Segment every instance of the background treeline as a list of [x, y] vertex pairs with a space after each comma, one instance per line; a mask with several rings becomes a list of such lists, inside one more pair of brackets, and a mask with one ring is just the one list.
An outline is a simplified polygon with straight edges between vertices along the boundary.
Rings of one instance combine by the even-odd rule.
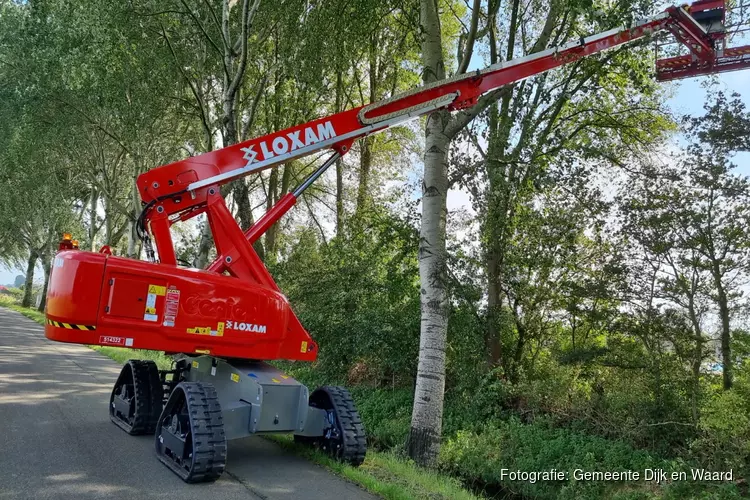
[[[714, 91], [702, 117], [674, 117], [665, 106], [665, 88], [652, 79], [653, 52], [645, 44], [608, 52], [506, 88], [455, 136], [450, 149], [449, 181], [468, 203], [448, 215], [448, 286], [449, 306], [442, 469], [493, 495], [519, 494], [534, 498], [660, 495], [725, 497], [746, 491], [750, 453], [750, 357], [746, 291], [750, 267], [750, 188], [746, 177], [734, 173], [734, 154], [750, 149], [750, 115], [738, 97]], [[420, 1], [325, 0], [14, 1], [0, 0], [0, 255], [6, 264], [26, 269], [24, 305], [30, 305], [34, 270], [48, 271], [61, 231], [72, 231], [86, 250], [110, 244], [119, 255], [142, 256], [133, 225], [141, 209], [134, 178], [150, 168], [382, 98], [420, 84]], [[290, 215], [254, 245], [321, 348], [319, 362], [290, 369], [309, 384], [341, 382], [353, 387], [374, 448], [401, 451], [409, 430], [420, 336], [419, 228], [422, 136], [419, 123], [365, 139], [304, 197]], [[438, 1], [447, 74], [517, 57], [622, 24], [656, 9], [650, 2], [541, 2], [533, 0], [475, 2]], [[734, 469], [737, 485], [674, 484], [667, 488], [613, 483], [506, 483], [499, 470], [691, 468]], [[241, 227], [246, 228], [316, 165], [311, 157], [231, 184], [224, 191]], [[175, 228], [179, 259], [201, 267], [213, 252], [204, 221]]]

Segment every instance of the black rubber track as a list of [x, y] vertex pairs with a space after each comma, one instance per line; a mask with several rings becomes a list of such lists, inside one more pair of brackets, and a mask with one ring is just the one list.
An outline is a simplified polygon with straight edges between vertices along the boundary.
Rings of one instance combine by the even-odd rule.
[[310, 397], [310, 405], [322, 409], [333, 410], [339, 434], [339, 439], [327, 439], [323, 437], [316, 439], [317, 444], [335, 459], [349, 464], [356, 467], [363, 463], [367, 450], [366, 435], [364, 427], [357, 409], [349, 391], [343, 387], [337, 386], [324, 386], [315, 390]]
[[[130, 435], [141, 435], [154, 433], [162, 408], [162, 394], [163, 390], [156, 364], [152, 361], [140, 360], [129, 360], [123, 367], [111, 394], [109, 409], [110, 419], [117, 425]], [[114, 396], [122, 384], [132, 384], [131, 392], [134, 396], [134, 412], [126, 421], [115, 414], [113, 406]]]
[[[212, 384], [197, 382], [181, 382], [173, 390], [159, 418], [159, 425], [155, 437], [155, 446], [158, 459], [187, 483], [210, 482], [219, 478], [225, 469], [227, 453], [227, 443], [223, 425], [223, 419], [216, 391]], [[180, 464], [164, 453], [164, 448], [160, 440], [163, 425], [168, 424], [175, 412], [179, 412], [185, 403], [189, 417], [190, 431], [186, 438], [186, 447], [190, 442], [192, 453], [185, 460], [185, 465]]]

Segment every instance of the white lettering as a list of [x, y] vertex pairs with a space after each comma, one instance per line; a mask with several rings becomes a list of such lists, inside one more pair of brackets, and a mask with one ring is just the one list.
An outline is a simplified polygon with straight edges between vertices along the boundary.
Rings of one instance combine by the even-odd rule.
[[317, 125], [317, 130], [319, 139], [317, 140], [322, 141], [336, 136], [336, 134], [331, 123], [332, 122], [328, 121], [324, 123]]
[[306, 128], [305, 131], [305, 145], [307, 146], [319, 142], [319, 140], [312, 128]]
[[253, 150], [253, 145], [249, 146], [240, 150], [244, 152], [243, 159], [247, 160], [246, 166], [252, 164], [256, 159], [258, 153], [257, 152]]
[[299, 138], [301, 131], [296, 131], [288, 134], [287, 136], [292, 142], [291, 149], [293, 150], [298, 149], [304, 147], [304, 144]]
[[274, 152], [278, 155], [282, 155], [288, 152], [289, 148], [289, 144], [284, 137], [276, 137], [273, 141], [272, 145]]
[[225, 321], [225, 330], [235, 330], [244, 331], [263, 334], [267, 333], [267, 326], [257, 324], [234, 321]]
[[264, 141], [260, 143], [261, 150], [264, 156], [264, 160], [266, 160], [275, 156], [273, 152], [269, 151], [267, 145], [265, 141]]

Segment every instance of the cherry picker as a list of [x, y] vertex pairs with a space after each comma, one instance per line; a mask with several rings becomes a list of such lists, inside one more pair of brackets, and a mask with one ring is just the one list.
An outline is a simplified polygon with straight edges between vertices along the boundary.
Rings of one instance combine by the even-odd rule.
[[[265, 433], [293, 433], [296, 440], [317, 445], [336, 458], [358, 467], [366, 455], [366, 432], [349, 391], [341, 387], [325, 386], [312, 391], [267, 362], [275, 359], [315, 361], [319, 347], [303, 326], [252, 246], [336, 160], [347, 154], [356, 140], [441, 109], [454, 111], [471, 107], [485, 93], [643, 37], [666, 31], [685, 49], [685, 53], [656, 61], [656, 79], [667, 80], [750, 68], [750, 46], [727, 47], [726, 9], [724, 0], [700, 0], [688, 6], [670, 7], [655, 17], [480, 70], [438, 81], [366, 106], [359, 107], [150, 170], [136, 180], [143, 207], [136, 225], [149, 261], [118, 257], [105, 246], [98, 253], [79, 250], [66, 240], [54, 260], [48, 289], [45, 333], [50, 340], [163, 351], [175, 358], [171, 370], [159, 370], [152, 361], [130, 360], [119, 373], [108, 403], [111, 420], [129, 434], [153, 434], [158, 458], [187, 483], [217, 480], [226, 466], [227, 440]], [[330, 156], [295, 189], [287, 194], [249, 229], [241, 231], [219, 190], [223, 184], [322, 150], [331, 150]], [[170, 226], [205, 213], [216, 247], [217, 257], [203, 270], [178, 267]]]

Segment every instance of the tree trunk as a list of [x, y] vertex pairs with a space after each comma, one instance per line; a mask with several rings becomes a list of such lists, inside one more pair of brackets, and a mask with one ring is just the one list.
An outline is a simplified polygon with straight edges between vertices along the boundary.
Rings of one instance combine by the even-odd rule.
[[105, 240], [104, 244], [107, 245], [114, 246], [112, 239], [114, 231], [114, 224], [113, 220], [114, 216], [111, 210], [109, 199], [109, 195], [105, 192], [104, 200], [105, 206], [104, 205], [105, 217]]
[[129, 227], [129, 233], [127, 255], [130, 258], [138, 258], [139, 248], [138, 249], [137, 223], [138, 215], [139, 217], [140, 202], [137, 185], [137, 176], [133, 177], [132, 194], [131, 200], [133, 204], [133, 212]]
[[[274, 168], [271, 172], [268, 183], [268, 190], [266, 204], [266, 212], [270, 211], [271, 209], [280, 197], [278, 189], [279, 179], [279, 173], [278, 168]], [[266, 232], [264, 237], [265, 245], [266, 257], [270, 262], [274, 260], [276, 245], [276, 238], [277, 224], [273, 224]], [[284, 168], [289, 168], [288, 163]]]
[[714, 262], [713, 267], [713, 275], [717, 292], [717, 304], [719, 308], [719, 313], [721, 321], [721, 347], [722, 365], [723, 389], [728, 390], [732, 388], [733, 380], [733, 364], [731, 356], [730, 339], [730, 318], [728, 300], [722, 281], [718, 262]]
[[201, 229], [201, 238], [200, 238], [197, 252], [193, 262], [193, 268], [202, 269], [206, 267], [208, 263], [208, 255], [213, 243], [209, 222], [206, 219]]
[[237, 213], [242, 231], [245, 231], [254, 224], [254, 218], [252, 213], [252, 209], [249, 197], [249, 189], [245, 180], [246, 179], [239, 179], [232, 182], [232, 195], [237, 208]]
[[88, 229], [88, 235], [89, 251], [95, 251], [95, 239], [97, 231], [97, 209], [99, 193], [95, 188], [92, 188], [90, 199], [90, 216], [91, 220]]
[[372, 137], [366, 137], [360, 141], [361, 146], [360, 165], [356, 212], [359, 213], [366, 207], [369, 197], [369, 180], [372, 162]]
[[40, 303], [38, 307], [38, 312], [45, 312], [46, 302], [46, 298], [48, 287], [51, 270], [52, 260], [48, 254], [43, 257], [43, 269], [45, 277]]
[[37, 252], [32, 250], [28, 259], [25, 279], [24, 290], [24, 294], [21, 305], [24, 307], [30, 307], [32, 299], [32, 293], [34, 273], [36, 262], [38, 258]]
[[[422, 466], [435, 466], [440, 448], [445, 380], [445, 348], [449, 311], [449, 305], [445, 287], [446, 277], [446, 231], [448, 176], [447, 163], [450, 139], [444, 132], [451, 117], [447, 111], [439, 111], [428, 116], [425, 131], [425, 145], [422, 211], [419, 250], [421, 320], [419, 357], [411, 426], [406, 445], [409, 456]], [[422, 37], [423, 78], [425, 83], [444, 78], [445, 74], [442, 53], [441, 31], [437, 3], [433, 0], [421, 0], [420, 20]]]
[[692, 374], [691, 405], [691, 413], [693, 421], [696, 425], [700, 417], [699, 407], [700, 391], [700, 367], [703, 357], [703, 351], [704, 343], [702, 331], [695, 308], [694, 290], [691, 290], [691, 294], [688, 298], [688, 311], [695, 338], [695, 343], [691, 365]]
[[[336, 235], [340, 236], [343, 231], [344, 210], [343, 205], [343, 164], [341, 159], [339, 159], [335, 162], [336, 172]], [[339, 113], [342, 109], [343, 96], [343, 78], [342, 71], [337, 71], [336, 82], [335, 111]]]
[[[500, 338], [500, 315], [502, 307], [499, 278], [500, 278], [499, 263], [499, 256], [494, 248], [487, 249], [487, 257], [486, 266], [488, 294], [487, 309], [487, 323], [485, 335], [485, 346], [487, 359], [487, 363], [490, 368], [497, 366], [501, 359], [502, 353]], [[491, 241], [488, 246], [492, 247]]]
[[339, 236], [343, 233], [344, 209], [343, 204], [343, 167], [342, 160], [340, 159], [335, 162], [336, 172], [336, 235]]

